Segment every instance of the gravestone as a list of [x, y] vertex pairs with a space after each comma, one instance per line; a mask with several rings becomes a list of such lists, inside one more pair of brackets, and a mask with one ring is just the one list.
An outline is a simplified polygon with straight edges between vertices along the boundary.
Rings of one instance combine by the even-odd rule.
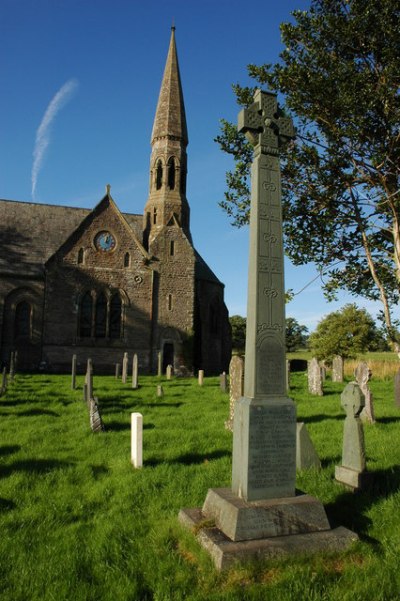
[[375, 419], [372, 394], [370, 389], [368, 383], [372, 375], [372, 373], [367, 363], [365, 362], [360, 362], [355, 369], [354, 373], [356, 381], [360, 387], [365, 399], [364, 407], [360, 415], [360, 419], [364, 422], [367, 422], [372, 424], [375, 423]]
[[341, 396], [341, 404], [346, 413], [343, 434], [342, 465], [335, 467], [335, 479], [345, 485], [353, 489], [359, 489], [365, 487], [366, 477], [366, 467], [363, 425], [360, 419], [360, 415], [365, 404], [364, 395], [359, 385], [355, 382], [350, 382], [345, 388]]
[[157, 385], [157, 397], [161, 398], [162, 397], [164, 396], [163, 386], [161, 385]]
[[321, 363], [323, 364], [320, 364], [321, 376], [322, 385], [326, 380], [326, 368], [325, 363]]
[[225, 423], [225, 428], [233, 432], [233, 427], [235, 407], [236, 402], [244, 395], [244, 362], [243, 358], [235, 354], [231, 359], [229, 366], [229, 393], [230, 397], [229, 418]]
[[14, 379], [15, 375], [15, 357], [14, 352], [11, 352], [10, 359], [10, 361], [9, 378], [11, 382]]
[[[285, 341], [285, 295], [283, 273], [283, 251], [280, 188], [279, 149], [294, 133], [292, 122], [281, 114], [274, 95], [257, 90], [253, 105], [239, 114], [239, 130], [244, 132], [254, 147], [251, 179], [250, 244], [245, 364], [244, 396], [236, 403], [234, 419], [232, 488], [209, 489], [203, 508], [180, 510], [180, 520], [188, 527], [200, 527], [199, 540], [212, 555], [216, 566], [222, 570], [235, 561], [257, 560], [277, 555], [345, 547], [357, 537], [345, 529], [331, 531], [322, 503], [307, 495], [296, 495], [296, 412], [294, 402], [286, 396]], [[212, 520], [216, 526], [208, 528], [200, 526], [206, 520]]]
[[204, 382], [204, 370], [199, 370], [198, 373], [198, 382], [199, 386], [203, 386]]
[[321, 463], [308, 432], [304, 422], [297, 423], [296, 446], [296, 468], [299, 470], [314, 468], [321, 469]]
[[6, 367], [3, 367], [2, 374], [2, 379], [0, 391], [0, 395], [1, 395], [5, 394], [7, 387], [7, 371]]
[[71, 383], [71, 388], [74, 390], [76, 387], [76, 375], [77, 361], [77, 357], [75, 353], [72, 358], [72, 364]]
[[93, 398], [93, 366], [91, 358], [90, 357], [87, 361], [87, 367], [85, 379], [85, 383], [87, 387], [86, 390], [86, 401], [89, 405], [90, 402]]
[[88, 385], [85, 383], [84, 382], [83, 389], [83, 401], [89, 406], [88, 388]]
[[136, 352], [133, 357], [132, 368], [132, 389], [138, 389], [138, 358]]
[[172, 365], [169, 364], [166, 368], [166, 378], [167, 380], [171, 380], [172, 374]]
[[115, 366], [115, 379], [119, 379], [120, 375], [120, 363], [116, 363]]
[[125, 352], [123, 357], [122, 368], [122, 383], [126, 384], [127, 383], [128, 369], [128, 354], [129, 353]]
[[344, 362], [342, 357], [338, 355], [337, 355], [333, 357], [332, 366], [332, 381], [335, 382], [342, 383], [344, 379]]
[[161, 377], [162, 375], [162, 353], [160, 350], [157, 355], [157, 373], [158, 377]]
[[141, 468], [143, 465], [143, 450], [143, 418], [142, 414], [138, 413], [131, 413], [131, 462], [135, 468]]
[[90, 423], [91, 430], [95, 433], [104, 431], [105, 429], [100, 413], [98, 403], [98, 398], [91, 398], [89, 401]]
[[313, 357], [308, 363], [308, 389], [311, 395], [315, 395], [322, 396], [323, 394], [322, 383], [321, 368], [317, 359]]
[[394, 380], [394, 385], [395, 401], [395, 405], [400, 408], [400, 368], [395, 375]]
[[226, 393], [227, 391], [227, 377], [226, 372], [222, 372], [224, 373], [220, 374], [220, 391]]

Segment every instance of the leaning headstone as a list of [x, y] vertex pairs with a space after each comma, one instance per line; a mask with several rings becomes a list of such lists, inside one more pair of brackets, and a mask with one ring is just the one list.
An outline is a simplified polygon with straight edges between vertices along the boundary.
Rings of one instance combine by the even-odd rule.
[[[209, 489], [203, 508], [181, 510], [180, 519], [187, 526], [200, 528], [198, 539], [212, 555], [218, 568], [223, 569], [235, 562], [264, 559], [278, 555], [345, 548], [357, 536], [344, 529], [331, 531], [323, 505], [316, 499], [304, 494], [296, 495], [296, 410], [293, 401], [286, 396], [285, 344], [285, 294], [283, 274], [283, 245], [280, 184], [279, 149], [284, 142], [293, 137], [294, 132], [291, 120], [282, 116], [275, 96], [258, 90], [254, 97], [254, 103], [239, 114], [239, 130], [244, 132], [254, 147], [251, 181], [250, 244], [245, 365], [245, 383], [244, 396], [236, 403], [234, 419], [232, 488]], [[205, 519], [215, 522], [215, 527], [203, 528]]]
[[221, 392], [227, 392], [227, 377], [226, 372], [222, 372], [224, 373], [220, 374], [220, 388]]
[[229, 414], [229, 418], [225, 423], [225, 428], [233, 432], [233, 427], [235, 407], [236, 402], [244, 395], [244, 362], [243, 358], [235, 354], [231, 359], [229, 366], [229, 393], [230, 399]]
[[299, 470], [314, 468], [321, 469], [321, 463], [311, 439], [307, 430], [304, 422], [297, 423], [296, 446], [296, 468]]
[[122, 370], [122, 381], [125, 385], [127, 381], [128, 371], [128, 354], [129, 353], [125, 352], [123, 357]]
[[88, 359], [87, 365], [87, 369], [85, 381], [87, 387], [86, 398], [87, 402], [89, 403], [93, 398], [93, 369], [92, 360]]
[[315, 395], [322, 396], [323, 394], [322, 383], [321, 368], [317, 359], [315, 357], [308, 362], [308, 389], [311, 395]]
[[162, 397], [164, 396], [163, 387], [162, 385], [157, 385], [157, 397], [161, 398]]
[[85, 383], [84, 382], [83, 389], [83, 401], [89, 406], [88, 388], [88, 385]]
[[353, 489], [360, 489], [365, 485], [366, 477], [366, 464], [363, 425], [360, 419], [360, 415], [365, 403], [364, 395], [359, 385], [355, 382], [350, 382], [345, 388], [341, 396], [341, 404], [346, 413], [343, 436], [342, 464], [335, 467], [335, 479], [345, 485]]
[[395, 405], [400, 408], [400, 368], [395, 375], [394, 380], [394, 385], [395, 401]]
[[137, 389], [138, 387], [138, 357], [136, 353], [135, 353], [133, 357], [132, 368], [132, 389]]
[[10, 359], [10, 363], [9, 376], [11, 382], [14, 378], [15, 374], [15, 357], [14, 352], [11, 352]]
[[89, 403], [90, 419], [90, 424], [92, 432], [101, 432], [105, 430], [105, 429], [100, 413], [98, 403], [98, 398], [91, 398]]
[[203, 386], [204, 382], [204, 370], [199, 370], [198, 373], [198, 382], [199, 386]]
[[365, 405], [360, 415], [360, 419], [364, 422], [375, 423], [375, 419], [372, 394], [370, 389], [368, 383], [372, 375], [372, 373], [367, 363], [365, 362], [360, 362], [357, 366], [354, 371], [355, 378], [364, 396], [365, 400]]
[[115, 366], [115, 379], [119, 379], [120, 375], [120, 363], [116, 363]]
[[131, 413], [131, 462], [135, 468], [141, 468], [143, 465], [143, 418], [142, 414], [138, 413]]
[[332, 381], [335, 382], [342, 383], [344, 379], [344, 362], [342, 357], [338, 355], [337, 355], [333, 357], [332, 366]]
[[169, 364], [166, 369], [166, 378], [167, 380], [171, 380], [172, 376], [172, 365]]
[[76, 376], [77, 360], [77, 356], [75, 353], [72, 358], [72, 363], [71, 382], [71, 388], [74, 390], [76, 387]]
[[157, 355], [157, 373], [158, 377], [161, 377], [162, 375], [162, 353], [160, 350]]

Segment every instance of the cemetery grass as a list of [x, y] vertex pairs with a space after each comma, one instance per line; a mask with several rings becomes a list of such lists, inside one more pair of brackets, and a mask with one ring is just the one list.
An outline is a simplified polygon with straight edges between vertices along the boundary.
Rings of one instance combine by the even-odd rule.
[[[310, 397], [306, 389], [307, 380], [303, 372], [291, 376], [291, 396], [296, 402], [299, 421], [304, 421], [322, 462], [322, 469], [298, 472], [297, 488], [319, 498], [325, 505], [332, 525], [343, 525], [357, 532], [361, 540], [345, 553], [265, 562], [217, 573], [207, 553], [200, 548], [192, 534], [183, 529], [176, 519], [180, 508], [201, 506], [210, 487], [230, 486], [232, 434], [223, 428], [228, 415], [229, 396], [219, 390], [218, 378], [207, 378], [201, 389], [194, 379], [162, 380], [165, 394], [160, 400], [156, 395], [157, 377], [141, 377], [139, 390], [134, 390], [111, 377], [94, 377], [94, 386], [107, 432], [91, 434], [86, 406], [82, 399], [83, 376], [77, 377], [78, 390], [70, 390], [70, 376], [18, 375], [0, 401], [0, 598], [5, 601], [81, 601], [191, 600], [358, 601], [387, 601], [399, 599], [400, 583], [398, 556], [400, 545], [400, 410], [393, 405], [393, 381], [372, 379], [371, 386], [374, 395], [377, 424], [365, 426], [367, 467], [375, 476], [371, 490], [353, 495], [333, 481], [334, 467], [340, 463], [344, 415], [339, 404], [343, 385], [326, 381], [324, 397]], [[144, 415], [144, 468], [135, 471], [130, 462], [130, 413], [138, 411]]]

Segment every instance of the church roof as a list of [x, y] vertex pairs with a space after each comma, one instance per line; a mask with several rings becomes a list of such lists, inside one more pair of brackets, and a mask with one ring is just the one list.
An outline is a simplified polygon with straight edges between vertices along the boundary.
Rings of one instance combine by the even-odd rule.
[[186, 146], [188, 143], [188, 137], [185, 110], [181, 82], [175, 39], [175, 28], [172, 27], [169, 49], [162, 82], [156, 112], [152, 134], [152, 143], [156, 138], [170, 137], [180, 139]]
[[[44, 263], [57, 251], [60, 246], [76, 229], [87, 216], [91, 213], [91, 209], [5, 200], [0, 200], [0, 273], [7, 273], [15, 275], [42, 276]], [[131, 228], [140, 240], [142, 236], [142, 215], [128, 214], [122, 213]]]
[[195, 260], [196, 258], [195, 267], [195, 276], [197, 280], [204, 280], [218, 284], [222, 285], [221, 281], [217, 277], [213, 272], [208, 265], [197, 251], [195, 249]]

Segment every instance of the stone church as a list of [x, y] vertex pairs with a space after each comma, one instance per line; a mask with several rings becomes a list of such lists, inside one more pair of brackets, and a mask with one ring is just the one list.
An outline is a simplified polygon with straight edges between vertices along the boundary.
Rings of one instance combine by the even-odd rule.
[[123, 352], [137, 353], [141, 372], [155, 373], [158, 353], [162, 353], [163, 368], [172, 363], [176, 373], [188, 373], [199, 368], [214, 374], [227, 370], [231, 351], [228, 314], [224, 301], [224, 287], [194, 248], [190, 231], [190, 210], [186, 195], [188, 133], [173, 27], [151, 138], [150, 188], [143, 214], [120, 213], [108, 185], [104, 196], [93, 210], [6, 200], [0, 200], [0, 356], [2, 364], [8, 364], [11, 351], [18, 351], [18, 368], [26, 370], [66, 371], [70, 369], [72, 354], [76, 354], [81, 366], [91, 357], [97, 373], [111, 373], [114, 363], [122, 361]]

